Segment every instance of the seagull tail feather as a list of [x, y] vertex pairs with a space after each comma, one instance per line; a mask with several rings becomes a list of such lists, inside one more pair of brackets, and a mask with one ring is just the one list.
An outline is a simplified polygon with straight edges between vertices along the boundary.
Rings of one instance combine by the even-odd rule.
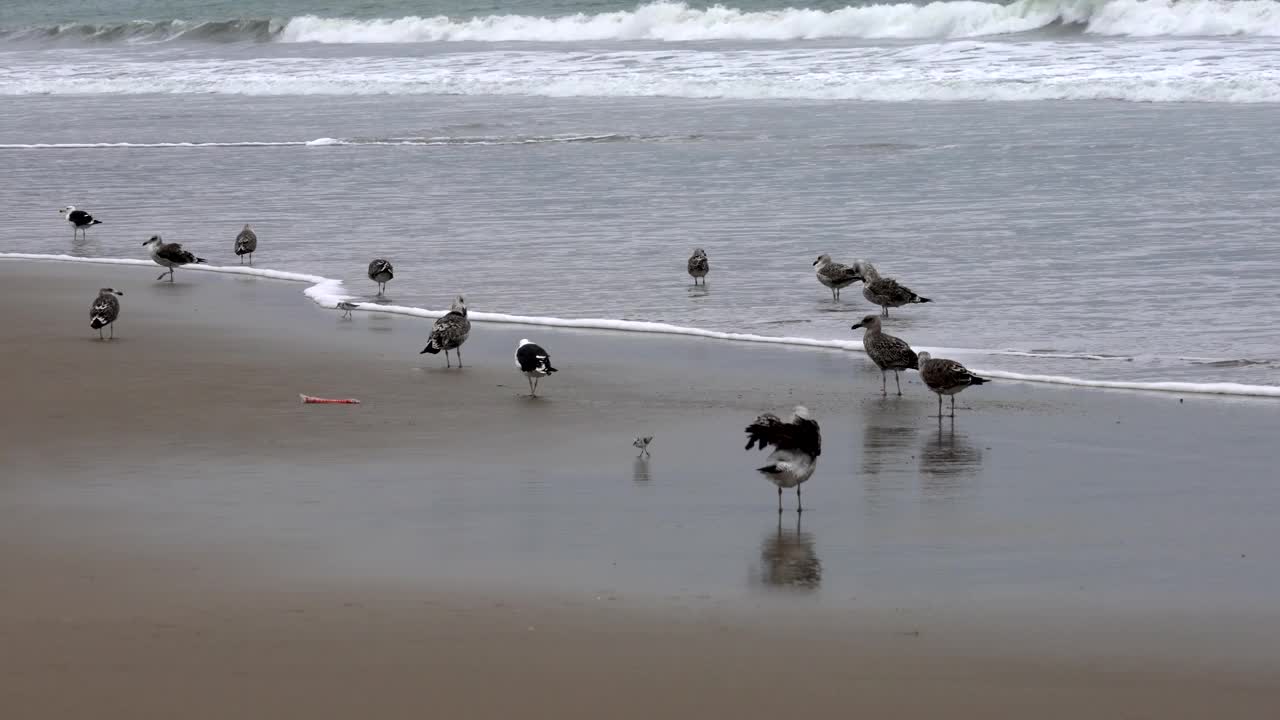
[[93, 329], [100, 329], [106, 326], [107, 322], [103, 316], [98, 315], [92, 317], [90, 327]]
[[435, 338], [431, 338], [426, 346], [419, 354], [438, 354], [441, 349]]
[[931, 299], [916, 295], [912, 302], [917, 303], [927, 303], [932, 302]]
[[198, 264], [206, 264], [207, 260], [203, 258], [197, 257], [194, 261]]
[[93, 225], [102, 224], [102, 221], [95, 219], [94, 218], [90, 224]]
[[991, 380], [986, 378], [981, 377], [974, 375], [970, 375], [970, 385], [979, 385], [991, 382]]

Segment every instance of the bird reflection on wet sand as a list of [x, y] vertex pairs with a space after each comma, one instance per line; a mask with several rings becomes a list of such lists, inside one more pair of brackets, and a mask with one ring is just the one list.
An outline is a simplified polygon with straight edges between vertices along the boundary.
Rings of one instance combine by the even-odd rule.
[[648, 457], [642, 456], [634, 458], [633, 468], [632, 481], [638, 484], [648, 483], [651, 479]]
[[814, 548], [813, 535], [801, 531], [801, 517], [797, 515], [795, 530], [783, 528], [781, 515], [776, 530], [769, 531], [761, 546], [761, 566], [758, 576], [761, 582], [767, 586], [811, 590], [817, 589], [821, 582], [822, 566]]
[[908, 449], [914, 442], [919, 429], [917, 425], [913, 423], [898, 425], [882, 425], [868, 422], [864, 427], [862, 466], [862, 472], [866, 474], [877, 474], [883, 471], [908, 466], [911, 454]]
[[975, 476], [980, 469], [983, 458], [983, 450], [969, 443], [965, 434], [956, 432], [954, 423], [950, 418], [940, 419], [936, 432], [922, 447], [920, 453], [920, 471], [925, 476], [924, 490], [931, 495], [955, 495], [966, 490], [961, 481]]

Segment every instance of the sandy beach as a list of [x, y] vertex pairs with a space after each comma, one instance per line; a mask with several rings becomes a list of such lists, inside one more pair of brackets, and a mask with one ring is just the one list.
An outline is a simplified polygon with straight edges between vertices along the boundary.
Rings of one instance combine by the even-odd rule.
[[[879, 397], [879, 374], [861, 354], [632, 334], [478, 323], [463, 350], [464, 369], [445, 370], [443, 357], [418, 354], [430, 329], [426, 321], [362, 311], [349, 321], [306, 300], [301, 285], [179, 269], [176, 284], [155, 283], [156, 268], [0, 260], [3, 483], [0, 487], [0, 565], [9, 579], [0, 595], [0, 696], [12, 717], [542, 717], [771, 717], [779, 715], [998, 718], [1266, 718], [1280, 701], [1280, 578], [1270, 553], [1280, 539], [1273, 445], [1280, 404], [1269, 400], [1105, 391], [1002, 382], [964, 392], [955, 424], [930, 417], [936, 406], [913, 372], [904, 376], [904, 397]], [[822, 423], [825, 448], [798, 522], [792, 494], [779, 520], [774, 489], [753, 473], [763, 454], [743, 452], [743, 428], [759, 411], [786, 411], [803, 402]], [[548, 347], [560, 371], [530, 400], [511, 355], [522, 336]], [[103, 286], [125, 290], [115, 341], [103, 342], [88, 327], [88, 305]], [[298, 394], [360, 398], [361, 406], [302, 406]], [[636, 460], [631, 437], [654, 433], [653, 459]]]

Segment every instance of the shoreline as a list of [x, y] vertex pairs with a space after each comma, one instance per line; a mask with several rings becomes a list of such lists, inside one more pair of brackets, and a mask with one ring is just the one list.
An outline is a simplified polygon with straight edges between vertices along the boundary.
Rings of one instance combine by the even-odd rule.
[[[656, 322], [590, 318], [561, 318], [515, 315], [503, 313], [471, 312], [472, 322], [578, 330], [686, 337], [744, 343], [863, 354], [861, 339], [845, 340], [827, 340], [794, 336], [774, 336], [710, 330]], [[1106, 380], [994, 370], [965, 361], [972, 371], [995, 380], [1032, 384], [1142, 393], [1188, 394], [1236, 398], [1280, 398], [1280, 386], [1225, 382], [1139, 381]], [[346, 294], [341, 280], [316, 275], [248, 266], [197, 265], [183, 270], [255, 277], [288, 282], [311, 283], [302, 293], [322, 308], [333, 309], [340, 300], [358, 299], [363, 296]], [[129, 258], [105, 258], [25, 253], [0, 253], [0, 262], [22, 260], [148, 267], [155, 266], [151, 261]], [[427, 319], [439, 318], [448, 311], [372, 302], [356, 302], [360, 311]], [[1035, 357], [1036, 353], [1028, 351], [933, 347], [921, 345], [913, 349], [930, 352], [936, 357], [951, 355], [961, 358], [977, 355]], [[1080, 355], [1081, 359], [1105, 359], [1100, 356]]]
[[[905, 718], [1118, 715], [1137, 718], [1264, 717], [1280, 699], [1280, 627], [1269, 551], [1278, 540], [1268, 438], [1280, 408], [1270, 403], [1132, 393], [1083, 393], [1005, 383], [964, 393], [955, 424], [928, 417], [935, 404], [913, 375], [904, 379], [904, 398], [879, 398], [879, 373], [859, 359], [762, 345], [754, 351], [687, 338], [544, 328], [533, 335], [561, 368], [531, 401], [510, 356], [524, 328], [476, 323], [461, 372], [419, 352], [429, 324], [375, 312], [348, 321], [299, 299], [292, 288], [240, 275], [179, 273], [177, 284], [155, 283], [152, 267], [0, 266], [0, 298], [11, 309], [0, 346], [0, 373], [9, 384], [0, 449], [10, 472], [0, 487], [0, 563], [20, 579], [5, 594], [0, 690], [22, 717], [225, 717], [230, 714], [420, 716], [422, 708], [463, 717], [652, 715], [770, 717], [797, 707], [832, 717], [860, 711]], [[783, 411], [803, 401], [822, 423], [825, 448], [800, 521], [790, 494], [779, 518], [771, 487], [752, 470], [763, 455], [743, 452], [742, 426], [762, 410]], [[126, 289], [115, 341], [103, 342], [87, 328], [87, 305], [101, 284]], [[362, 398], [362, 406], [302, 406], [296, 392]], [[630, 437], [656, 428], [652, 460], [635, 460]], [[1195, 508], [1196, 533], [1185, 532], [1188, 508]]]

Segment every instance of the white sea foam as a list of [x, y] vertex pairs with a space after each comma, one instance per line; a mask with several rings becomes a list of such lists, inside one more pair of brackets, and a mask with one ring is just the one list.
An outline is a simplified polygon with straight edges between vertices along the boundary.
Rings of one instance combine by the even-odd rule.
[[1019, 0], [1010, 3], [955, 0], [949, 2], [868, 4], [824, 10], [799, 7], [768, 10], [743, 10], [724, 5], [696, 9], [677, 2], [650, 2], [626, 11], [555, 16], [507, 14], [469, 17], [432, 16], [365, 19], [308, 15], [278, 20], [243, 18], [219, 21], [143, 20], [101, 25], [76, 23], [31, 27], [0, 27], [0, 39], [28, 42], [73, 42], [147, 44], [174, 42], [262, 42], [358, 44], [469, 42], [531, 42], [554, 43], [623, 41], [786, 41], [843, 38], [937, 39], [1005, 35], [1039, 30], [1055, 24], [1071, 26], [1085, 33], [1109, 36], [1280, 36], [1280, 3], [1273, 0]]
[[1280, 386], [1253, 385], [1233, 383], [1146, 382], [1093, 380], [1069, 377], [1016, 373], [1003, 371], [973, 369], [976, 373], [993, 378], [1025, 382], [1078, 386], [1086, 388], [1178, 393], [1268, 397], [1280, 397]]
[[1056, 23], [1080, 25], [1086, 33], [1116, 36], [1186, 36], [1231, 35], [1280, 36], [1280, 4], [1274, 0], [1178, 0], [1021, 0], [1009, 4], [963, 0], [923, 4], [905, 3], [851, 6], [827, 11], [803, 8], [749, 11], [719, 5], [704, 9], [671, 2], [646, 3], [631, 11], [549, 17], [516, 15], [496, 15], [459, 19], [444, 16], [365, 19], [301, 16], [290, 19], [276, 38], [279, 42], [305, 43], [534, 42], [633, 41], [638, 40], [675, 42], [740, 40], [771, 41], [837, 38], [898, 39], [963, 38], [1028, 32]]
[[[861, 339], [845, 340], [830, 340], [799, 337], [785, 337], [716, 331], [661, 323], [607, 319], [543, 317], [481, 312], [472, 312], [468, 315], [473, 321], [561, 328], [670, 335], [738, 342], [805, 347], [825, 350], [863, 352]], [[1101, 389], [1170, 392], [1239, 396], [1280, 397], [1280, 386], [1253, 385], [1233, 383], [1144, 382], [1098, 380], [1070, 377], [1016, 373], [975, 367], [974, 372], [996, 379]], [[239, 266], [191, 265], [183, 270], [250, 276], [308, 284], [304, 294], [322, 307], [335, 308], [340, 301], [354, 299], [345, 290], [342, 281], [315, 275]], [[66, 255], [19, 253], [0, 253], [0, 259], [51, 261], [152, 267], [152, 261], [138, 259], [90, 258]], [[357, 310], [431, 319], [440, 317], [448, 311], [358, 301]], [[915, 349], [938, 354], [964, 353], [997, 354], [1019, 351], [990, 351], [922, 346]]]
[[[1085, 44], [1078, 41], [1003, 42], [971, 40], [915, 45], [729, 49], [614, 49], [585, 54], [568, 49], [441, 52], [409, 56], [314, 57], [304, 54], [270, 59], [174, 58], [145, 63], [121, 62], [109, 57], [76, 57], [65, 64], [41, 58], [0, 70], [0, 95], [85, 95], [158, 93], [181, 94], [206, 93], [263, 96], [298, 95], [497, 95], [560, 97], [653, 97], [899, 101], [971, 101], [1116, 100], [1140, 102], [1280, 103], [1280, 48], [1272, 41], [1197, 39]], [[428, 144], [610, 141], [610, 136], [532, 138], [420, 138], [340, 139], [347, 143]]]
[[447, 136], [390, 138], [367, 138], [347, 139], [324, 137], [311, 140], [267, 141], [154, 142], [146, 143], [112, 142], [50, 143], [0, 143], [0, 150], [117, 149], [185, 148], [203, 149], [208, 148], [275, 147], [390, 146], [492, 145], [523, 145], [586, 142], [625, 141], [653, 141], [686, 140], [692, 138], [671, 136], [637, 136], [618, 134], [565, 134], [544, 136], [481, 137]]

